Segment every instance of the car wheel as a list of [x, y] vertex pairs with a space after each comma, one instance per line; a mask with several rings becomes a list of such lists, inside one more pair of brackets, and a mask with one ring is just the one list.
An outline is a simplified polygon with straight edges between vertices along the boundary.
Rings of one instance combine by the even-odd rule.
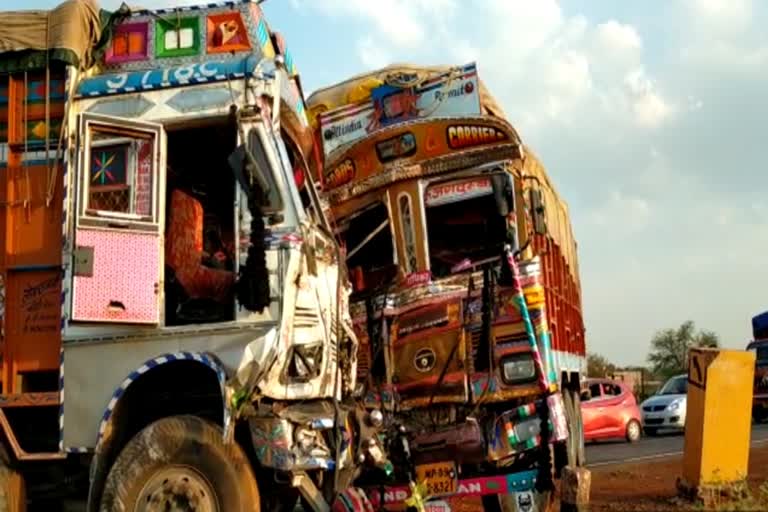
[[658, 428], [652, 427], [645, 427], [644, 430], [643, 428], [644, 432], [647, 436], [656, 436], [658, 433]]
[[640, 423], [635, 420], [630, 420], [627, 425], [626, 430], [626, 438], [628, 442], [633, 443], [637, 442], [640, 438], [642, 433], [642, 429]]
[[247, 457], [236, 442], [224, 443], [222, 429], [216, 425], [194, 416], [175, 416], [159, 420], [145, 428], [128, 442], [109, 472], [102, 497], [100, 509], [116, 512], [160, 510], [196, 510], [202, 512], [259, 512], [260, 498], [256, 480]]

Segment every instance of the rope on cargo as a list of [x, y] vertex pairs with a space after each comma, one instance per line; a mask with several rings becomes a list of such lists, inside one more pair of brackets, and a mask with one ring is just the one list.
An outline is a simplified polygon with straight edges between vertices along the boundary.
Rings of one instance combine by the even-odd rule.
[[[50, 133], [51, 129], [50, 120], [50, 97], [51, 93], [50, 86], [50, 53], [49, 49], [50, 43], [49, 39], [50, 33], [50, 13], [46, 17], [46, 33], [45, 72], [45, 142], [45, 156], [47, 173], [46, 174], [49, 180], [51, 175], [50, 142]], [[48, 204], [48, 190], [46, 196], [46, 207]], [[47, 186], [50, 191], [50, 181]]]
[[31, 223], [31, 188], [29, 170], [27, 166], [28, 142], [28, 74], [26, 70], [24, 73], [24, 85], [23, 92], [24, 96], [23, 103], [23, 125], [22, 123], [24, 146], [24, 154], [22, 158], [22, 170], [24, 171], [25, 187], [25, 198], [23, 199], [23, 203], [25, 211], [25, 219], [27, 223]]

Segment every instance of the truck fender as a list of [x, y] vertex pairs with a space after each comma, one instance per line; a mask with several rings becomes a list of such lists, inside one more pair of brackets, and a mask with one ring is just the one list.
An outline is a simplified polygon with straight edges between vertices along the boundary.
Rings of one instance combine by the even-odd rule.
[[213, 354], [192, 352], [176, 352], [162, 355], [149, 360], [128, 375], [114, 392], [105, 409], [98, 430], [98, 435], [93, 457], [90, 465], [88, 503], [87, 512], [97, 512], [103, 486], [109, 470], [109, 457], [115, 458], [117, 454], [111, 453], [114, 413], [121, 399], [132, 384], [151, 371], [169, 363], [181, 361], [196, 362], [212, 370], [215, 374], [222, 394], [224, 430], [226, 433], [231, 420], [231, 412], [227, 404], [225, 387], [227, 379], [227, 374], [222, 364]]

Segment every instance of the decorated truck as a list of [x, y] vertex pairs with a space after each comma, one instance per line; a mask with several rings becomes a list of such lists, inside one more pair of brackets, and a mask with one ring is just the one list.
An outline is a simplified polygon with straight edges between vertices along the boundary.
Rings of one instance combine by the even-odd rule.
[[348, 309], [350, 287], [333, 233], [318, 200], [308, 162], [314, 148], [299, 77], [282, 36], [270, 30], [258, 2], [249, 0], [170, 9], [105, 12], [92, 0], [68, 0], [50, 11], [0, 12], [0, 446], [0, 511], [24, 511], [28, 502], [47, 512], [68, 501], [87, 502], [87, 511], [189, 510], [230, 512], [290, 509], [300, 499], [311, 509], [324, 511], [367, 463], [372, 469], [388, 467], [367, 413], [350, 399], [356, 383], [357, 343]]
[[372, 500], [393, 509], [417, 502], [432, 510], [519, 510], [546, 509], [551, 503], [553, 480], [565, 465], [576, 467], [585, 463], [579, 398], [580, 380], [586, 369], [578, 261], [567, 208], [539, 160], [520, 137], [480, 79], [475, 64], [454, 67], [392, 66], [358, 76], [312, 93], [307, 102], [317, 141], [315, 156], [318, 188], [343, 249], [353, 288], [351, 303], [355, 332], [360, 343], [357, 380], [367, 408], [382, 418], [384, 442], [396, 471], [389, 477], [362, 482]]

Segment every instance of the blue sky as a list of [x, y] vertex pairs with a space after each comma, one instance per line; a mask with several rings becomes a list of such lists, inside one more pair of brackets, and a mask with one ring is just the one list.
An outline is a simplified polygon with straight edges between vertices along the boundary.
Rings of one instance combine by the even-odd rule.
[[[479, 71], [529, 145], [538, 153], [570, 206], [579, 248], [588, 348], [620, 364], [643, 363], [653, 332], [689, 320], [720, 335], [726, 346], [742, 348], [750, 337], [750, 317], [768, 307], [768, 205], [764, 126], [768, 113], [768, 33], [760, 29], [768, 23], [768, 3], [751, 0], [653, 0], [639, 1], [585, 0], [267, 0], [265, 7], [271, 26], [286, 36], [307, 91], [394, 61], [439, 64], [477, 62]], [[3, 0], [3, 8], [48, 8], [58, 2], [51, 0]], [[174, 0], [146, 0], [135, 4], [155, 7], [172, 5]]]

